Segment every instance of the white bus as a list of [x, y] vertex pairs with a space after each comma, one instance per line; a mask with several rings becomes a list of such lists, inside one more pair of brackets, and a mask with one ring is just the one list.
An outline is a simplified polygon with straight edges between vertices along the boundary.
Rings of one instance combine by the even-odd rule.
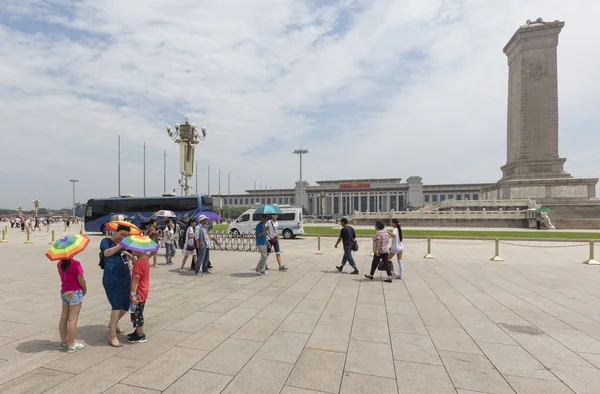
[[[298, 235], [304, 235], [304, 227], [301, 209], [297, 207], [280, 207], [283, 213], [278, 219], [278, 234], [287, 239], [291, 239]], [[248, 209], [233, 222], [228, 227], [227, 231], [234, 234], [249, 233], [254, 232], [256, 226], [260, 220], [260, 215], [255, 213], [256, 209]]]

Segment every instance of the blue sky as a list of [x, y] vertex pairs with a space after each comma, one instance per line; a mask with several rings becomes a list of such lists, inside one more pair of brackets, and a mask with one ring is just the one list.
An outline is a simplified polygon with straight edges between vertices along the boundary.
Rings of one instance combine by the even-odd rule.
[[142, 145], [147, 142], [147, 194], [157, 195], [163, 191], [163, 150], [168, 154], [168, 190], [177, 187], [178, 147], [166, 136], [165, 125], [183, 121], [185, 116], [208, 129], [208, 138], [198, 146], [199, 192], [207, 192], [207, 165], [212, 165], [211, 192], [217, 192], [217, 170], [231, 173], [232, 192], [240, 192], [260, 183], [276, 187], [292, 187], [298, 176], [298, 157], [290, 152], [301, 146], [310, 150], [304, 161], [304, 176], [312, 184], [315, 180], [422, 176], [425, 183], [494, 182], [501, 177], [500, 167], [506, 160], [506, 121], [507, 65], [502, 49], [515, 30], [528, 19], [565, 20], [559, 44], [560, 155], [567, 158], [566, 170], [578, 177], [596, 177], [600, 172], [596, 151], [600, 138], [596, 132], [600, 77], [593, 66], [600, 58], [594, 25], [600, 5], [590, 0], [581, 0], [578, 7], [563, 1], [430, 0], [426, 2], [415, 0], [250, 0], [246, 1], [142, 0], [7, 0], [0, 12], [0, 108], [4, 146], [0, 161], [2, 188], [0, 207], [28, 206], [35, 197], [51, 208], [71, 205], [71, 178], [78, 178], [77, 200], [117, 194], [117, 135], [122, 135], [122, 192], [142, 196]]

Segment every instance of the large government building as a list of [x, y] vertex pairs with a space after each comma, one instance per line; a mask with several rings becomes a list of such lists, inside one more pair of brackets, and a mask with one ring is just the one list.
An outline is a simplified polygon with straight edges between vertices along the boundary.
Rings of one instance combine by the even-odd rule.
[[[387, 178], [317, 181], [315, 186], [305, 181], [302, 190], [302, 204], [311, 215], [339, 216], [350, 215], [356, 211], [363, 212], [378, 212], [401, 211], [448, 200], [479, 200], [481, 189], [494, 185], [490, 183], [424, 185], [420, 176], [410, 176], [404, 183], [402, 178]], [[213, 195], [216, 206], [246, 206], [250, 207], [260, 204], [300, 205], [300, 182], [296, 182], [296, 187], [288, 189], [271, 189], [247, 190], [245, 194], [227, 195]]]

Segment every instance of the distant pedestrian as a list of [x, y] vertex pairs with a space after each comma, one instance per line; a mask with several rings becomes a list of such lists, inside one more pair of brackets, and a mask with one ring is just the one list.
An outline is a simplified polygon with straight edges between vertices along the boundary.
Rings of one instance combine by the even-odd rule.
[[397, 258], [399, 271], [394, 275], [392, 275], [394, 279], [398, 279], [402, 280], [403, 276], [403, 263], [402, 259], [403, 251], [403, 243], [402, 245], [403, 238], [402, 231], [398, 219], [392, 219], [392, 226], [393, 228], [391, 233], [388, 232], [392, 240], [392, 244], [388, 256], [390, 262], [393, 266], [393, 257], [396, 256]]
[[267, 215], [263, 214], [261, 217], [261, 221], [255, 226], [256, 244], [257, 248], [260, 253], [260, 258], [258, 263], [255, 269], [258, 276], [259, 275], [265, 275], [269, 274], [265, 270], [268, 256], [267, 249], [267, 230], [266, 232]]
[[185, 241], [183, 247], [183, 258], [180, 270], [180, 272], [186, 272], [185, 267], [186, 262], [189, 256], [192, 256], [192, 266], [194, 266], [196, 259], [195, 235], [194, 229], [196, 225], [196, 220], [192, 218], [188, 221], [186, 230], [185, 231]]
[[165, 228], [163, 232], [163, 240], [165, 247], [166, 265], [173, 265], [172, 259], [175, 254], [176, 250], [176, 245], [174, 239], [175, 233], [173, 229], [173, 225], [171, 219], [167, 219]]
[[[159, 242], [159, 236], [158, 232], [156, 228], [156, 219], [150, 219], [148, 223], [148, 227], [146, 231], [146, 236], [147, 236], [151, 239], [158, 244]], [[159, 267], [157, 263], [157, 252], [153, 252], [151, 255], [153, 259], [153, 267], [159, 268], [157, 267]]]
[[279, 271], [287, 271], [288, 269], [283, 265], [281, 257], [281, 252], [279, 243], [278, 228], [278, 214], [273, 214], [270, 220], [268, 220], [266, 224], [267, 236], [267, 254], [270, 254], [272, 249], [275, 250], [277, 262], [279, 267]]
[[208, 264], [210, 244], [205, 226], [208, 220], [208, 218], [204, 215], [200, 215], [198, 219], [198, 223], [195, 228], [194, 235], [196, 245], [197, 255], [195, 269], [195, 276], [201, 276], [204, 274], [209, 274], [208, 268]]
[[348, 218], [341, 218], [341, 224], [342, 228], [340, 234], [334, 248], [337, 248], [341, 241], [343, 246], [344, 252], [343, 258], [340, 266], [336, 266], [338, 271], [342, 271], [347, 261], [354, 270], [350, 273], [355, 275], [359, 274], [359, 270], [357, 268], [352, 254], [354, 245], [356, 241], [356, 235], [354, 230], [352, 226], [348, 225]]
[[21, 231], [24, 232], [25, 230], [25, 222], [24, 218], [21, 218], [20, 221]]
[[148, 296], [150, 283], [149, 277], [150, 271], [149, 258], [145, 253], [133, 251], [133, 256], [134, 264], [131, 276], [130, 299], [132, 305], [131, 318], [132, 323], [135, 330], [128, 337], [128, 342], [133, 343], [144, 343], [147, 341], [144, 329], [144, 317], [143, 315], [146, 301]]
[[83, 275], [84, 271], [79, 261], [72, 259], [67, 259], [59, 262], [57, 265], [58, 272], [61, 280], [61, 288], [62, 310], [59, 325], [59, 331], [61, 339], [60, 349], [65, 350], [69, 353], [75, 352], [84, 348], [83, 344], [75, 341], [76, 332], [77, 330], [78, 318], [82, 305], [83, 298], [87, 292], [86, 282]]
[[377, 231], [376, 234], [373, 238], [373, 252], [374, 254], [372, 262], [370, 274], [364, 276], [367, 278], [373, 280], [373, 276], [379, 265], [381, 263], [383, 269], [388, 273], [388, 278], [383, 281], [385, 282], [392, 283], [392, 275], [388, 258], [388, 249], [389, 237], [388, 233], [384, 229], [385, 227], [382, 221], [376, 221], [375, 227]]
[[33, 231], [34, 230], [37, 228], [40, 232], [41, 231], [40, 222], [39, 218], [36, 217], [35, 220]]

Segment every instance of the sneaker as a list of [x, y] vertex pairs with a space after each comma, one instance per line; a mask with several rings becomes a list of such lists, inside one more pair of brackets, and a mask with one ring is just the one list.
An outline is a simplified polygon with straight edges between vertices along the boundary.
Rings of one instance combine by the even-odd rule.
[[76, 342], [74, 345], [75, 346], [68, 346], [67, 353], [73, 353], [77, 351], [82, 350], [85, 346], [81, 343]]
[[266, 265], [265, 270], [270, 270], [268, 266], [267, 267]]
[[341, 272], [343, 270], [343, 266], [336, 266], [336, 269]]
[[358, 275], [359, 274], [359, 270], [355, 270], [349, 274], [353, 275]]
[[131, 343], [145, 343], [147, 340], [145, 334], [141, 334], [140, 336], [137, 332], [134, 332], [134, 335], [130, 337], [128, 337], [128, 342]]
[[384, 282], [391, 283], [392, 283], [392, 278], [387, 278], [389, 279], [385, 279]]
[[129, 334], [127, 334], [127, 337], [128, 339], [134, 337], [136, 335], [136, 331], [133, 332]]
[[369, 275], [367, 275], [365, 274], [364, 276], [369, 279], [372, 280], [373, 280], [373, 276]]
[[186, 268], [181, 268], [180, 267], [179, 272], [184, 273], [188, 271], [189, 270], [184, 269]]
[[279, 271], [288, 271], [288, 268], [284, 266], [283, 266], [279, 268]]
[[202, 276], [204, 275], [200, 272], [196, 273], [195, 272], [195, 276]]
[[269, 275], [269, 273], [265, 271], [261, 271], [261, 274], [264, 275]]

